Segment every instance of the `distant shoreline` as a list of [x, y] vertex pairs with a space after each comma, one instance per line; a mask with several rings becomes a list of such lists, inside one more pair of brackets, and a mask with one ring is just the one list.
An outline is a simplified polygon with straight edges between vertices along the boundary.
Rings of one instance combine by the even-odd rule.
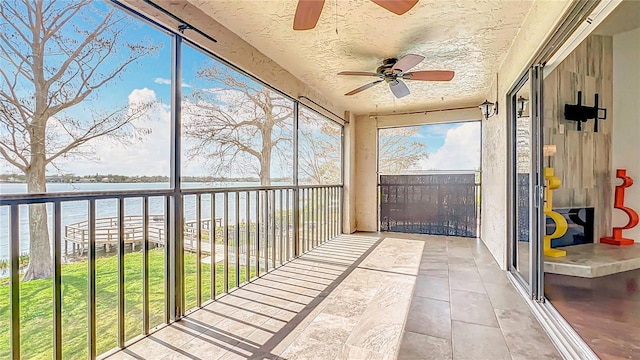
[[[104, 176], [98, 176], [69, 178], [47, 177], [46, 183], [72, 184], [76, 183], [80, 184], [85, 183], [119, 183], [123, 184], [132, 183], [170, 183], [169, 177], [157, 177], [153, 176], [145, 177], [134, 177], [114, 175], [106, 175]], [[181, 182], [198, 183], [230, 183], [239, 182], [258, 183], [261, 181], [257, 178], [222, 178], [200, 177], [182, 177]], [[0, 184], [27, 184], [25, 179], [6, 178], [0, 175]], [[272, 178], [271, 182], [290, 182], [292, 179], [282, 178]]]

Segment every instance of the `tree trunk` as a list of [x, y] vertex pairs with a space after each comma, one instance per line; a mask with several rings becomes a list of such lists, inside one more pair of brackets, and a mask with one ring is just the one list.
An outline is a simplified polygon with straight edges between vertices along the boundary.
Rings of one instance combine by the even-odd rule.
[[270, 171], [270, 148], [269, 151], [268, 158], [267, 156], [263, 156], [263, 160], [261, 161], [260, 176], [260, 182], [262, 186], [270, 186], [271, 184]]
[[[263, 145], [261, 154], [260, 167], [260, 175], [259, 173], [260, 181], [262, 186], [271, 186], [271, 176], [270, 172], [271, 164], [271, 159], [272, 147], [270, 137], [271, 139], [271, 131], [263, 133]], [[269, 136], [267, 138], [266, 142], [265, 140], [265, 136]]]
[[[28, 267], [23, 277], [23, 281], [27, 281], [51, 277], [52, 271], [52, 266], [51, 249], [48, 228], [48, 221], [46, 208], [46, 204], [35, 204], [29, 206], [29, 233], [30, 237], [29, 248], [29, 262]], [[44, 147], [40, 153], [36, 151], [32, 157], [31, 165], [25, 173], [27, 180], [28, 193], [42, 193], [46, 192], [45, 164]], [[32, 149], [39, 147], [32, 145]]]

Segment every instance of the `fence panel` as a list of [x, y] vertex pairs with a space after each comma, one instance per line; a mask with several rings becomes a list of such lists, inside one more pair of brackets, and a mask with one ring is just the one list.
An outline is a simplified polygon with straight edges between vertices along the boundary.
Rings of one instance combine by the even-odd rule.
[[479, 196], [479, 185], [476, 181], [477, 175], [473, 173], [461, 174], [398, 175], [380, 175], [380, 230], [383, 231], [469, 237], [478, 237]]

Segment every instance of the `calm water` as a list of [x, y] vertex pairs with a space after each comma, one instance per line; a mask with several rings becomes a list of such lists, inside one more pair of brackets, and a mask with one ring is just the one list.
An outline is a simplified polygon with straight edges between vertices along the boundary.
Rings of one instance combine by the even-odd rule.
[[[112, 184], [92, 183], [81, 183], [67, 184], [51, 183], [46, 185], [49, 192], [128, 190], [169, 189], [169, 183], [116, 183]], [[62, 213], [63, 237], [65, 225], [83, 221], [88, 219], [88, 201], [77, 201], [75, 202], [64, 202], [61, 207]], [[0, 206], [0, 259], [8, 259], [9, 223], [9, 206]], [[27, 253], [29, 244], [28, 217], [28, 207], [23, 205], [20, 209], [20, 253]], [[96, 218], [117, 216], [117, 200], [101, 200], [96, 202]], [[248, 183], [235, 182], [231, 183], [183, 183], [183, 188], [199, 188], [253, 186], [258, 186], [258, 183]], [[125, 215], [142, 215], [142, 198], [132, 198], [125, 201]], [[195, 220], [195, 212], [196, 196], [186, 196], [184, 200], [184, 213], [186, 220]], [[164, 198], [158, 197], [149, 199], [149, 215], [164, 215]], [[0, 188], [0, 194], [26, 193], [26, 184], [9, 184], [1, 183]], [[201, 198], [202, 218], [211, 218], [211, 197], [204, 194]], [[224, 202], [222, 194], [217, 194], [215, 204], [215, 218], [224, 218]], [[246, 221], [246, 193], [240, 193], [240, 222]], [[235, 223], [235, 194], [230, 194], [228, 221]], [[53, 238], [53, 204], [47, 204], [49, 219], [49, 236]], [[251, 219], [255, 219], [255, 192], [250, 192], [250, 204], [249, 210]]]

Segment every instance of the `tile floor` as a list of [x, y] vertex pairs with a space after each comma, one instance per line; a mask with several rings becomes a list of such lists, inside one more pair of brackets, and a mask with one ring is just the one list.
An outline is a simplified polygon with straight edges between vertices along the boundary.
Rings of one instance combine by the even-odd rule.
[[241, 288], [113, 355], [108, 359], [431, 359], [561, 359], [554, 347], [519, 295], [483, 245], [474, 239], [453, 238], [419, 235], [385, 234], [357, 234], [341, 236]]

